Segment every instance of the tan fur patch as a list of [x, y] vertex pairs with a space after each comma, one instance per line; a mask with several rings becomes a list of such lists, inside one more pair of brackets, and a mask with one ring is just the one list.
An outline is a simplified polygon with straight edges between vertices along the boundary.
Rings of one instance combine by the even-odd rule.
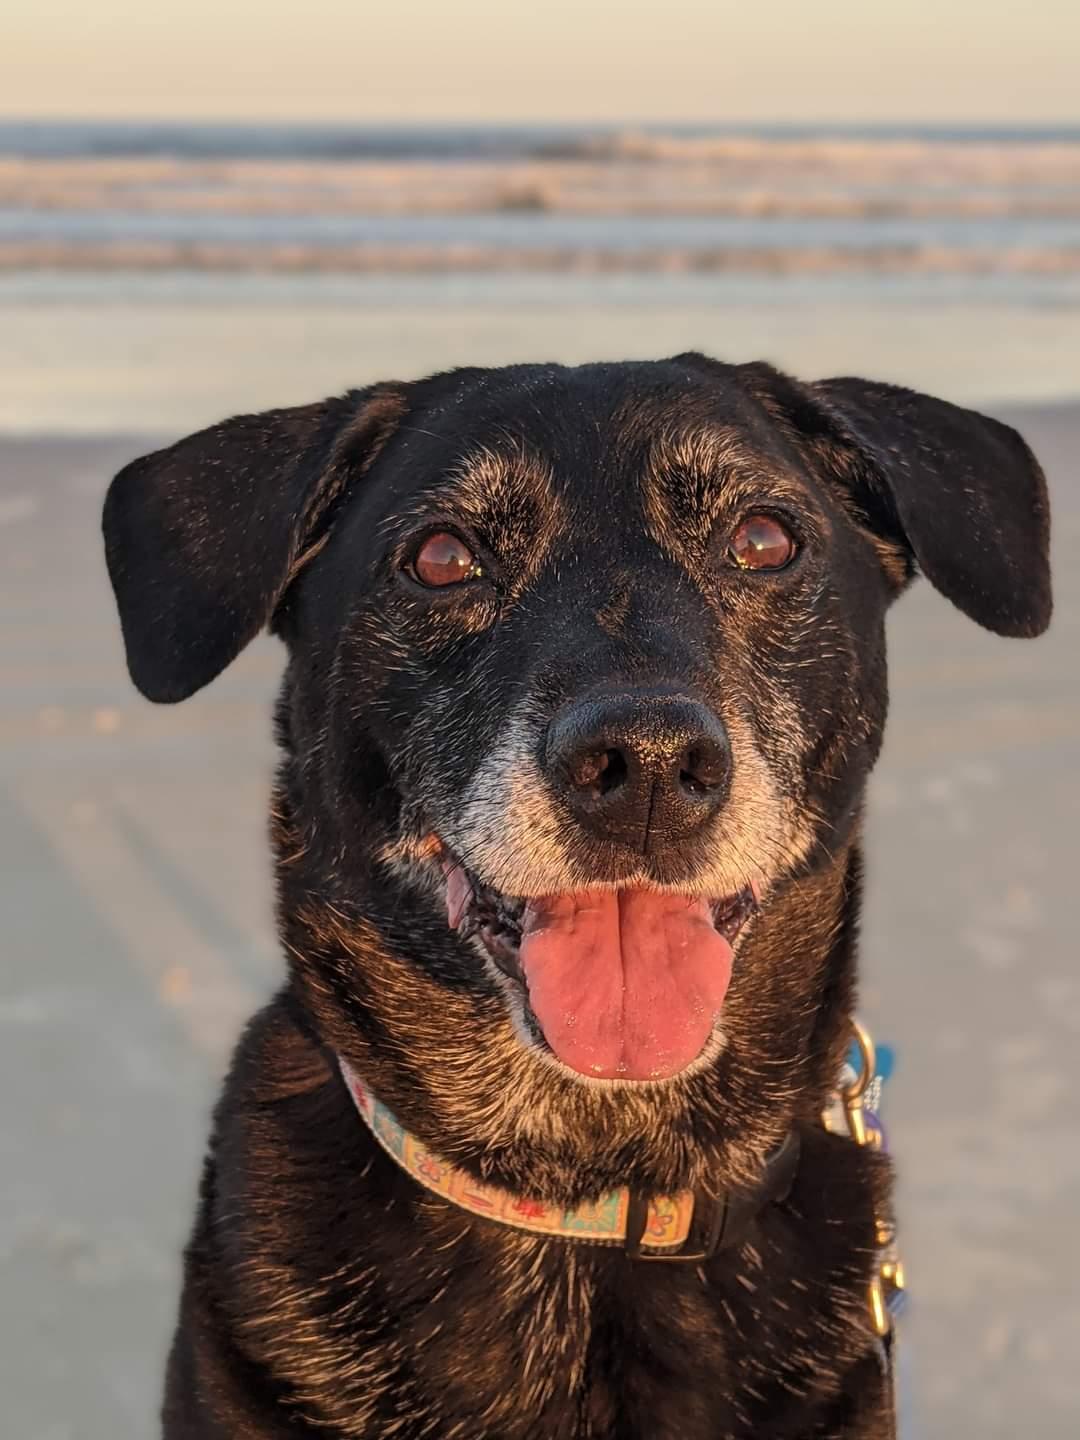
[[791, 477], [768, 466], [762, 457], [746, 447], [743, 437], [735, 430], [711, 428], [702, 430], [659, 435], [653, 442], [642, 480], [643, 502], [648, 529], [663, 551], [695, 577], [699, 573], [718, 521], [727, 514], [733, 521], [750, 508], [771, 501], [785, 501], [802, 510], [813, 508], [807, 491]]
[[556, 491], [553, 473], [548, 460], [529, 451], [521, 441], [507, 436], [502, 449], [488, 446], [473, 451], [456, 465], [445, 483], [425, 495], [416, 519], [425, 519], [442, 508], [449, 517], [456, 517], [496, 551], [503, 564], [507, 586], [515, 595], [529, 585], [543, 565], [564, 523], [564, 507]]

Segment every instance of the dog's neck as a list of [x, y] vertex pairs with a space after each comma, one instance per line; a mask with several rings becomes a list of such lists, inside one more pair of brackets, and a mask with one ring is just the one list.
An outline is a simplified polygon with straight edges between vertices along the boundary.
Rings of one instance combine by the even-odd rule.
[[539, 1235], [593, 1245], [622, 1246], [629, 1255], [648, 1260], [696, 1261], [706, 1259], [738, 1242], [757, 1213], [767, 1204], [785, 1200], [795, 1179], [801, 1146], [798, 1134], [791, 1131], [768, 1159], [756, 1184], [752, 1188], [714, 1193], [681, 1191], [673, 1195], [638, 1195], [623, 1185], [583, 1205], [566, 1208], [528, 1194], [517, 1194], [475, 1181], [467, 1172], [442, 1158], [404, 1129], [348, 1062], [339, 1057], [338, 1065], [354, 1105], [380, 1146], [417, 1184], [482, 1220]]

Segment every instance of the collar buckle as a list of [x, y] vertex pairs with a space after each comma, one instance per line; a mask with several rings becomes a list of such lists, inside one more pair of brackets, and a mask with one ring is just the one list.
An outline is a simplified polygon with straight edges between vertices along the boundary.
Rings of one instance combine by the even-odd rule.
[[727, 1191], [715, 1198], [698, 1191], [694, 1192], [694, 1207], [688, 1236], [679, 1246], [645, 1246], [643, 1242], [648, 1213], [648, 1201], [631, 1191], [627, 1214], [626, 1255], [634, 1260], [698, 1263], [711, 1258], [721, 1250], [741, 1242], [753, 1221], [767, 1204], [782, 1202], [790, 1193], [799, 1161], [801, 1145], [797, 1132], [792, 1131], [768, 1159], [762, 1179], [752, 1192]]
[[730, 1208], [727, 1193], [715, 1199], [695, 1191], [693, 1212], [689, 1233], [678, 1246], [645, 1246], [643, 1242], [649, 1207], [646, 1197], [631, 1191], [627, 1213], [627, 1230], [623, 1253], [633, 1260], [696, 1263], [711, 1258], [721, 1247]]

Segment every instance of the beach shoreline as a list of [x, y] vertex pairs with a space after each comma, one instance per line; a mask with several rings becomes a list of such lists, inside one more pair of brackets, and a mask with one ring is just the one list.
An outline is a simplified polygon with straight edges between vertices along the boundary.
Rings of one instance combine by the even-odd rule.
[[0, 433], [184, 433], [232, 413], [303, 402], [389, 377], [408, 378], [457, 365], [556, 360], [572, 363], [614, 358], [650, 358], [696, 348], [731, 361], [766, 359], [804, 378], [853, 373], [909, 385], [966, 404], [1057, 401], [1076, 392], [1080, 361], [1080, 294], [1043, 303], [1025, 289], [985, 284], [959, 292], [924, 282], [867, 287], [850, 282], [723, 279], [558, 276], [386, 277], [118, 276], [0, 276]]

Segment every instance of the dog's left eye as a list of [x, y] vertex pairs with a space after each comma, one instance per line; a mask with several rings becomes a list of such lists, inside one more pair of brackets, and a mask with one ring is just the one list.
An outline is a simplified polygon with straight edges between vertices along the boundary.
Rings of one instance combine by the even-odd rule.
[[795, 540], [785, 527], [773, 517], [756, 513], [744, 519], [732, 535], [728, 547], [729, 558], [740, 568], [759, 571], [782, 570], [794, 558], [797, 548]]
[[460, 537], [450, 532], [437, 532], [426, 537], [405, 567], [406, 571], [421, 584], [429, 588], [442, 588], [478, 578], [483, 573], [479, 562]]

